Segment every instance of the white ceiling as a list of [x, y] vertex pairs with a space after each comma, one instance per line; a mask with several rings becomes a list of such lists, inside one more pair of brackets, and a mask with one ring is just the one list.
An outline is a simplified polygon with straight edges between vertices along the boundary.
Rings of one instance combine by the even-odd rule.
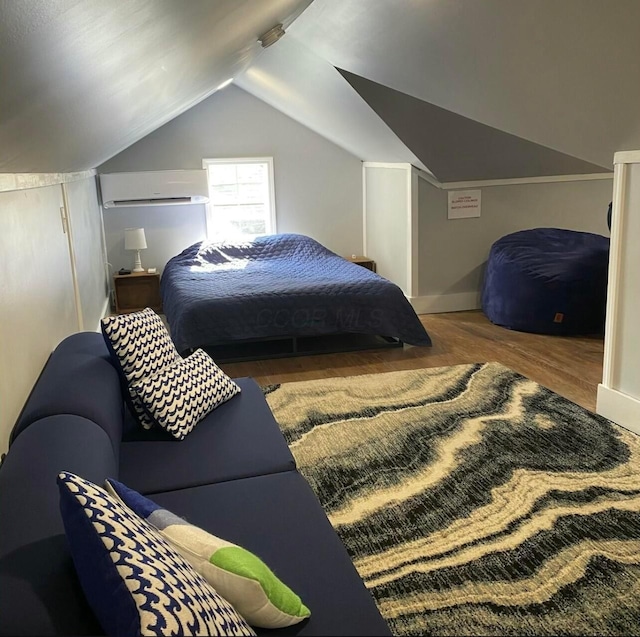
[[269, 48], [236, 82], [240, 87], [360, 158], [370, 161], [410, 163], [424, 170], [428, 169], [401, 141], [384, 122], [353, 89], [332, 64], [318, 55], [292, 35], [287, 35], [276, 45]]
[[312, 0], [108, 0], [0, 0], [0, 172], [65, 172], [93, 168], [211, 94], [221, 82], [242, 72], [262, 50], [256, 38], [280, 21], [287, 26]]
[[[0, 172], [65, 172], [95, 167], [212, 93], [221, 82], [232, 76], [248, 91], [367, 161], [406, 161], [427, 169], [333, 67], [339, 68], [470, 119], [587, 162], [609, 168], [615, 150], [640, 147], [640, 0], [316, 0], [305, 10], [311, 0], [0, 0]], [[267, 51], [261, 49], [256, 37], [278, 22], [285, 22], [287, 35]]]
[[600, 166], [611, 166], [615, 150], [640, 147], [640, 0], [316, 0], [290, 29], [290, 36], [333, 65], [474, 120]]

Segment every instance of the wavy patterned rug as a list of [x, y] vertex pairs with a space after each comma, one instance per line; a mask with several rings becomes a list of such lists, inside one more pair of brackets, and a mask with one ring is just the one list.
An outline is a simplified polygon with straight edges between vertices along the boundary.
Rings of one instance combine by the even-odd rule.
[[300, 470], [312, 486], [394, 634], [483, 635], [627, 635], [640, 633], [640, 438], [498, 364], [491, 363], [282, 384], [265, 388], [266, 397], [289, 443]]

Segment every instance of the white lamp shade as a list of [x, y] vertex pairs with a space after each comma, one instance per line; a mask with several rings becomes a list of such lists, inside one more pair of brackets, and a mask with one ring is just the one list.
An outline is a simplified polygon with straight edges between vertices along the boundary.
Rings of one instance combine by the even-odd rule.
[[125, 228], [125, 250], [141, 250], [147, 248], [145, 233], [143, 228]]

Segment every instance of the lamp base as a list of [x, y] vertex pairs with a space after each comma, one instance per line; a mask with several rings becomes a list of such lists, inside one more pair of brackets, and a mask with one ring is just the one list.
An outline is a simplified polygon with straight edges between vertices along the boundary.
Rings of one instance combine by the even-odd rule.
[[144, 269], [141, 264], [140, 251], [136, 249], [136, 256], [134, 266], [132, 270], [132, 272], [144, 272]]

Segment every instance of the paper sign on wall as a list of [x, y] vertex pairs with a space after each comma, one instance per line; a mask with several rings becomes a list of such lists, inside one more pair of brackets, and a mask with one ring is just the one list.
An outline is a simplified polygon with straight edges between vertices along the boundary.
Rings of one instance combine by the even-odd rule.
[[480, 217], [481, 213], [481, 190], [466, 190], [462, 191], [448, 191], [448, 219], [455, 219]]

